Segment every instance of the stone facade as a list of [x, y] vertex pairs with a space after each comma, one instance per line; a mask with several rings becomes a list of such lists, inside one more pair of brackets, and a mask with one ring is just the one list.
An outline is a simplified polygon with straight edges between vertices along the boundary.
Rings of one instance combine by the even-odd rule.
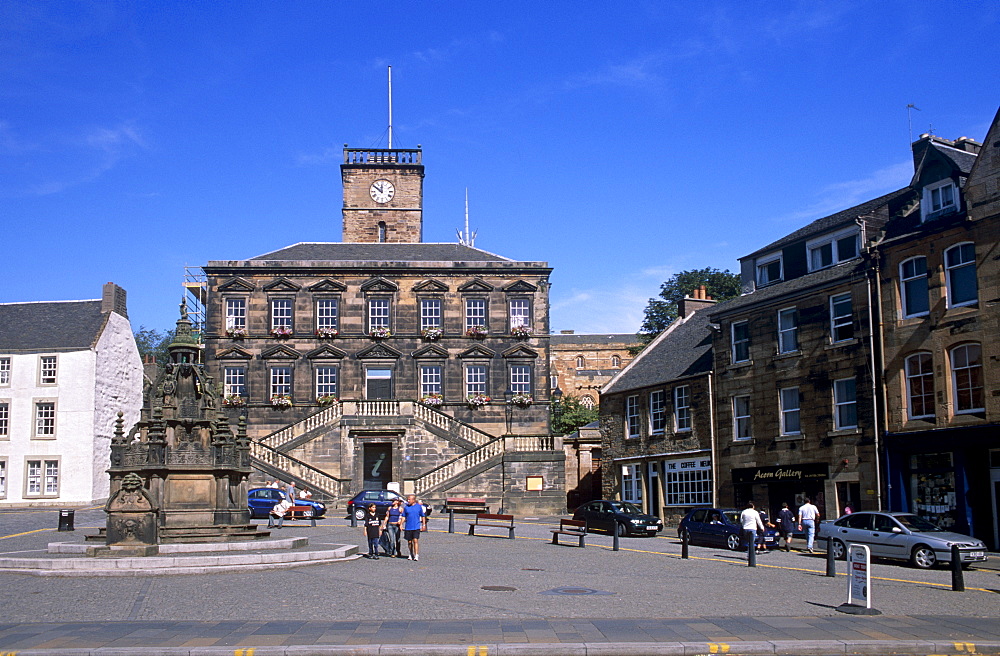
[[[344, 163], [341, 167], [344, 193], [343, 214], [343, 242], [381, 242], [418, 243], [422, 241], [422, 197], [424, 170], [421, 149], [404, 150], [351, 149], [344, 147]], [[390, 187], [372, 187], [385, 182], [391, 184], [391, 198], [388, 199]]]
[[572, 331], [562, 331], [550, 337], [550, 356], [552, 377], [551, 388], [560, 388], [565, 395], [579, 398], [586, 405], [597, 404], [601, 388], [616, 374], [632, 360], [628, 348], [640, 344], [636, 334], [576, 334]]

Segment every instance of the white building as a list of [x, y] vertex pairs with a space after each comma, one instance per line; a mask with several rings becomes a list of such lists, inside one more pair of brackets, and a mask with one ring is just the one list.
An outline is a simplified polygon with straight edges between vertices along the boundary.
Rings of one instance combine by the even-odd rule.
[[0, 304], [0, 506], [59, 505], [90, 503], [106, 499], [109, 491], [110, 442], [118, 412], [123, 412], [126, 431], [138, 420], [142, 401], [143, 368], [127, 315], [125, 291], [112, 283], [106, 283], [100, 300], [16, 303]]

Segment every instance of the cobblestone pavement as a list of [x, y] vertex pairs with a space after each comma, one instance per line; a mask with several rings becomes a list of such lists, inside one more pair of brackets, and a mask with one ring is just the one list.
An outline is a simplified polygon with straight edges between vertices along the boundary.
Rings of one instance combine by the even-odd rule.
[[[585, 548], [549, 545], [551, 518], [517, 520], [517, 539], [466, 536], [466, 520], [456, 520], [456, 534], [447, 533], [447, 518], [435, 516], [421, 542], [421, 560], [364, 559], [284, 570], [132, 578], [69, 578], [0, 574], [0, 652], [16, 650], [19, 654], [130, 653], [267, 655], [272, 654], [393, 653], [439, 653], [485, 654], [568, 653], [799, 653], [1000, 654], [1000, 572], [991, 567], [965, 572], [966, 592], [953, 592], [948, 569], [923, 571], [892, 562], [873, 563], [872, 604], [883, 616], [848, 616], [835, 609], [847, 599], [845, 564], [838, 563], [838, 577], [826, 577], [823, 555], [777, 552], [758, 557], [758, 568], [747, 568], [744, 554], [692, 546], [690, 559], [680, 559], [680, 544], [671, 534], [653, 538], [622, 538], [620, 552], [611, 551], [611, 536], [590, 535]], [[104, 520], [98, 509], [77, 511], [75, 532], [56, 532], [56, 510], [0, 511], [0, 556], [44, 557], [47, 542], [80, 542]], [[314, 528], [297, 521], [275, 536], [308, 536], [311, 549], [328, 544], [363, 544], [361, 532], [339, 516], [331, 516]], [[421, 646], [414, 651], [400, 651], [405, 644]]]

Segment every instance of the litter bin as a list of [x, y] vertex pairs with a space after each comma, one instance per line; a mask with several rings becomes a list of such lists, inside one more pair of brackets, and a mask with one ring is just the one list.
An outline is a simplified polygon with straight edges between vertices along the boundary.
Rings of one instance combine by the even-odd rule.
[[59, 510], [59, 518], [58, 531], [74, 531], [74, 522], [75, 510], [64, 510]]

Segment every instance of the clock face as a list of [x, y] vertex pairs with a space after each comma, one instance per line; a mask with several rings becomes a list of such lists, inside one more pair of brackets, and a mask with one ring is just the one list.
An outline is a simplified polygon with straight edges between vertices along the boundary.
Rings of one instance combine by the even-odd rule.
[[377, 203], [383, 204], [388, 202], [393, 198], [395, 191], [394, 185], [389, 180], [379, 179], [372, 183], [370, 190], [370, 197]]

